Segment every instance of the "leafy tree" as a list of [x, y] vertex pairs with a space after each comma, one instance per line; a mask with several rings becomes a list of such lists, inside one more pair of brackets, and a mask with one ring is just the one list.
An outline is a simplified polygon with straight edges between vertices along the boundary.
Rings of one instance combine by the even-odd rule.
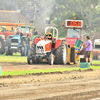
[[77, 20], [83, 20], [84, 24], [87, 24], [88, 27], [87, 30], [86, 30], [89, 35], [92, 36], [92, 32], [93, 33], [97, 31], [99, 31], [100, 27], [99, 29], [100, 23], [100, 0], [69, 0], [71, 1], [67, 0], [56, 0], [56, 4], [53, 8], [53, 13], [51, 17], [52, 18], [54, 23], [56, 24], [58, 29], [59, 29], [59, 35], [60, 37], [65, 36], [66, 36], [66, 33], [61, 26], [61, 22], [62, 23], [67, 19], [73, 19], [75, 16]]

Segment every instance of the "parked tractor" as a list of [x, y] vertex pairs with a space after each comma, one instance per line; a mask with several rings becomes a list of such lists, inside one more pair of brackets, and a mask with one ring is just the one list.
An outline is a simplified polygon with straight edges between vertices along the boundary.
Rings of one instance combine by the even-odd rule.
[[[5, 55], [13, 55], [13, 53], [17, 53], [17, 52], [21, 53], [21, 56], [24, 56], [25, 54], [25, 50], [23, 41], [25, 37], [25, 36], [20, 37], [22, 36], [18, 35], [14, 35], [16, 34], [13, 35], [9, 36], [6, 38], [6, 42]], [[22, 29], [20, 28], [16, 28], [15, 30], [15, 34], [16, 33], [16, 29], [18, 31]]]
[[[8, 42], [8, 39], [12, 37], [14, 35], [14, 31], [10, 31], [6, 30], [6, 27], [2, 26], [0, 28], [0, 54], [4, 54], [5, 52], [5, 47], [8, 43], [7, 44], [6, 39]], [[24, 36], [27, 36], [28, 33], [31, 40], [33, 30], [33, 26], [19, 26], [21, 29]], [[19, 23], [19, 25], [20, 25], [20, 24]]]
[[51, 40], [44, 38], [40, 38], [42, 37], [38, 38], [36, 37], [33, 42], [32, 45], [31, 50], [32, 51], [28, 54], [27, 59], [28, 64], [33, 64], [43, 62], [47, 62], [51, 65], [56, 64], [66, 64], [67, 62], [68, 50], [68, 46], [66, 40], [67, 39], [58, 39], [58, 30], [54, 27], [50, 26], [52, 27], [48, 26], [45, 30], [45, 35], [48, 29], [53, 29], [53, 33], [52, 38], [53, 36], [52, 40]]
[[100, 60], [100, 39], [94, 39], [93, 44], [93, 59], [96, 60]]

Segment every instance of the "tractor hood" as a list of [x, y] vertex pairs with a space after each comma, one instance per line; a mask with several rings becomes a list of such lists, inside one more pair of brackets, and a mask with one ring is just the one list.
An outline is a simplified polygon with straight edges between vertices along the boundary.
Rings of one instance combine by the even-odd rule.
[[76, 42], [77, 39], [80, 39], [78, 38], [67, 38], [66, 40], [68, 44], [69, 45], [74, 46]]
[[49, 41], [42, 40], [38, 42], [37, 45], [38, 46], [44, 46], [52, 42], [48, 40]]
[[52, 51], [51, 50], [51, 41], [50, 40], [44, 41], [46, 40], [41, 40], [37, 42], [36, 47], [36, 53], [44, 53]]
[[13, 38], [11, 39], [20, 39], [20, 36], [16, 35], [11, 37]]

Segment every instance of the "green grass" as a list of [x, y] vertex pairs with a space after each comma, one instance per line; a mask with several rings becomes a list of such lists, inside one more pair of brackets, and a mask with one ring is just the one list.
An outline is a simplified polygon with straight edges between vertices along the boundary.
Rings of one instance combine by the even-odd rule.
[[[0, 56], [0, 62], [18, 62], [27, 63], [27, 57], [24, 57], [23, 55], [23, 57], [19, 54], [21, 53], [16, 53], [18, 54], [13, 54], [13, 56], [6, 56], [5, 54], [1, 55]], [[93, 61], [93, 64], [100, 64], [100, 61]]]
[[[32, 70], [18, 71], [10, 71], [2, 72], [2, 75], [13, 75], [11, 76], [18, 75], [23, 75], [31, 73], [44, 73], [57, 72], [69, 71], [78, 70], [80, 69], [80, 67], [72, 68], [67, 68], [67, 66], [66, 64], [66, 68], [59, 68], [49, 69], [45, 69], [41, 70], [43, 69], [37, 70]], [[13, 54], [13, 56], [10, 56], [0, 55], [0, 62], [14, 62], [27, 63], [27, 57], [22, 57], [18, 52], [17, 54]], [[100, 66], [91, 66], [92, 69], [100, 69]], [[93, 64], [100, 64], [100, 61], [93, 61]], [[84, 68], [82, 69], [81, 67], [81, 70], [85, 70], [88, 68]]]
[[91, 63], [96, 64], [100, 64], [100, 61], [94, 61]]
[[[89, 68], [83, 68], [78, 67], [74, 68], [56, 68], [50, 69], [46, 69], [40, 70], [42, 69], [38, 70], [32, 70], [18, 71], [10, 71], [2, 72], [2, 76], [6, 76], [9, 75], [13, 76], [18, 75], [25, 75], [31, 73], [31, 74], [34, 73], [34, 74], [37, 73], [44, 73], [57, 72], [61, 72], [68, 71], [79, 70], [79, 69], [83, 70], [87, 70]], [[100, 66], [91, 66], [92, 69], [100, 69]]]
[[13, 56], [0, 55], [0, 62], [14, 62], [27, 63], [27, 57], [22, 56], [24, 57], [22, 57], [19, 53], [17, 54], [13, 54]]

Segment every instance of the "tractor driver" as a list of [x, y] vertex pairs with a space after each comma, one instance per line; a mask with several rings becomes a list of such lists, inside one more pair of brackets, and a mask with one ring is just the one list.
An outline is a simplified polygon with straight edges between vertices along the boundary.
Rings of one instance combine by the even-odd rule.
[[17, 31], [16, 35], [20, 35], [21, 38], [23, 36], [23, 33], [20, 31], [22, 30], [18, 30], [18, 33]]
[[47, 30], [47, 33], [45, 35], [45, 39], [53, 40], [52, 39], [52, 33], [50, 33], [50, 30]]
[[78, 38], [76, 31], [72, 37], [77, 38]]

